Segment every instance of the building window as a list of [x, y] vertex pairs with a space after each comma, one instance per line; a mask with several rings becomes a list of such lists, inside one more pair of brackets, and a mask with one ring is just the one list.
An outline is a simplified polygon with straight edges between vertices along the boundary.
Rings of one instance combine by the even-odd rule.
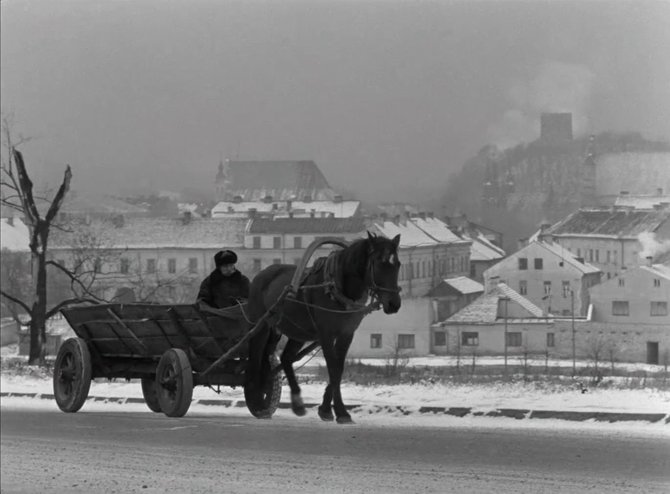
[[661, 286], [660, 279], [654, 279], [653, 282], [653, 286], [657, 288]]
[[551, 288], [552, 282], [550, 281], [544, 281], [543, 285], [544, 287], [544, 294], [546, 295], [550, 295], [552, 291]]
[[147, 273], [155, 273], [156, 271], [156, 259], [152, 258], [153, 259], [147, 259], [146, 262], [146, 269]]
[[298, 236], [294, 237], [294, 247], [295, 249], [299, 249], [302, 248], [302, 237]]
[[197, 273], [198, 269], [198, 259], [196, 258], [189, 258], [189, 273], [193, 274]]
[[478, 332], [463, 332], [461, 335], [461, 344], [464, 346], [478, 346]]
[[629, 316], [629, 301], [612, 301], [612, 315], [623, 316]]
[[549, 333], [547, 333], [546, 344], [547, 347], [554, 347], [555, 345], [555, 336], [553, 332]]
[[123, 274], [127, 274], [129, 271], [130, 264], [130, 260], [126, 258], [121, 258], [120, 263], [120, 272]]
[[507, 346], [510, 347], [521, 347], [522, 345], [522, 333], [520, 332], [509, 332], [506, 334], [507, 338]]
[[577, 248], [577, 253], [576, 257], [581, 258], [581, 249], [579, 248]]
[[273, 264], [281, 264], [281, 259], [279, 258], [274, 258], [273, 260]]
[[435, 331], [434, 336], [434, 345], [437, 346], [446, 346], [446, 332], [444, 331]]
[[650, 301], [650, 316], [667, 316], [668, 312], [667, 301]]
[[518, 258], [518, 269], [521, 270], [527, 270], [528, 268], [528, 259], [526, 258]]
[[174, 299], [176, 294], [176, 290], [175, 286], [168, 286], [167, 289], [167, 294], [169, 299]]
[[100, 273], [102, 268], [102, 263], [100, 258], [96, 258], [94, 262], [94, 273]]
[[623, 278], [619, 278], [618, 282], [618, 286], [620, 287], [624, 287], [625, 285], [625, 279]]
[[175, 272], [176, 274], [176, 259], [174, 258], [169, 258], [168, 261], [168, 273], [174, 274]]
[[256, 249], [260, 249], [261, 247], [261, 237], [259, 236], [254, 236], [253, 239], [253, 248]]
[[381, 348], [382, 346], [382, 334], [371, 334], [370, 337], [370, 348]]
[[562, 281], [562, 293], [564, 298], [567, 298], [570, 294], [570, 282], [568, 281]]
[[254, 259], [253, 260], [253, 271], [254, 273], [258, 273], [261, 270], [262, 266], [261, 259], [256, 258]]
[[593, 262], [594, 258], [594, 253], [593, 249], [589, 249], [589, 262]]
[[534, 261], [534, 268], [537, 270], [542, 270], [543, 268], [543, 259], [541, 258], [535, 258]]
[[273, 237], [273, 248], [276, 249], [280, 249], [281, 247], [281, 237]]
[[599, 262], [599, 249], [595, 249], [595, 261], [598, 262]]
[[398, 349], [415, 349], [415, 334], [399, 334], [397, 338], [398, 345]]
[[519, 293], [522, 295], [526, 295], [527, 293], [527, 281], [525, 280], [520, 280], [519, 283]]
[[606, 253], [606, 262], [609, 263], [610, 263], [611, 259], [611, 254], [610, 250], [607, 250]]

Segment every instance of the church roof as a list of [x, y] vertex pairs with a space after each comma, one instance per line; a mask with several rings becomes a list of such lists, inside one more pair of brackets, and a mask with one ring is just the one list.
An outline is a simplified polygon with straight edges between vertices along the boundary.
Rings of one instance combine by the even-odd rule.
[[335, 193], [314, 161], [239, 161], [227, 160], [223, 168], [223, 173], [217, 176], [217, 185], [224, 190], [225, 199], [231, 200], [238, 195], [242, 201], [259, 201], [269, 196], [274, 200], [319, 200], [333, 201]]

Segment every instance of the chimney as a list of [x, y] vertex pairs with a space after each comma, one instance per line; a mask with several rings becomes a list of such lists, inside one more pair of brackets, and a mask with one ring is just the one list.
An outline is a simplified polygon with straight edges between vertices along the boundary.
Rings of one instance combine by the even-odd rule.
[[431, 212], [427, 212], [427, 217], [431, 219], [434, 219], [435, 217], [434, 212], [430, 211]]
[[334, 198], [334, 203], [342, 203], [343, 201], [343, 196], [341, 195], [335, 195]]
[[500, 280], [500, 276], [493, 276], [488, 279], [488, 280], [486, 288], [486, 293], [490, 293], [497, 287]]
[[398, 214], [394, 216], [394, 219], [393, 221], [397, 226], [400, 222], [400, 215]]
[[645, 258], [647, 262], [647, 266], [650, 267], [652, 266], [653, 262], [653, 257], [651, 256], [646, 256]]
[[[184, 211], [182, 217], [182, 224], [186, 225], [190, 223], [192, 219], [192, 215], [191, 211]], [[123, 226], [123, 218], [121, 215], [121, 225], [119, 226]]]
[[427, 219], [426, 218], [426, 213], [422, 211], [420, 212], [419, 213], [419, 217], [423, 220]]
[[237, 195], [233, 197], [233, 203], [238, 204], [243, 202], [242, 200], [242, 196], [238, 195]]
[[255, 208], [249, 208], [248, 211], [248, 217], [252, 219], [256, 217], [257, 209]]
[[266, 195], [263, 200], [263, 202], [267, 204], [272, 203], [273, 199], [274, 198], [270, 195]]

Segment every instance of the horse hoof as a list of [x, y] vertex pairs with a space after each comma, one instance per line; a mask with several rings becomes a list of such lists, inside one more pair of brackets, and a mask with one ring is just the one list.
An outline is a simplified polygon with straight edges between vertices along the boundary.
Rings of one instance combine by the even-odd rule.
[[341, 417], [337, 417], [336, 422], [339, 424], [347, 425], [350, 424], [354, 424], [354, 423], [353, 419], [349, 416], [339, 416]]
[[319, 406], [318, 413], [319, 417], [324, 421], [333, 421], [334, 417], [331, 410], [325, 411], [323, 411]]
[[301, 417], [306, 415], [306, 408], [304, 407], [292, 407], [292, 410], [295, 415]]

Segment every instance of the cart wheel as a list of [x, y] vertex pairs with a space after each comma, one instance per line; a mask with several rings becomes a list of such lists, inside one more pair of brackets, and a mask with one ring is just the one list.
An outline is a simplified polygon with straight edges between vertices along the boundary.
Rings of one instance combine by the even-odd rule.
[[53, 382], [54, 397], [59, 408], [64, 412], [72, 413], [76, 412], [82, 407], [88, 396], [92, 377], [92, 365], [90, 353], [86, 341], [80, 338], [69, 338], [60, 346], [54, 367]]
[[157, 413], [162, 411], [161, 408], [158, 397], [158, 389], [157, 384], [155, 379], [147, 378], [142, 378], [141, 381], [142, 391], [145, 402], [150, 410]]
[[[246, 384], [244, 388], [245, 394], [245, 399], [247, 407], [253, 416], [257, 418], [271, 418], [278, 407], [280, 402], [282, 390], [282, 373], [278, 372], [269, 378], [264, 387], [262, 401], [254, 399], [255, 392], [249, 389]], [[270, 357], [271, 369], [279, 365], [279, 359], [273, 353]], [[262, 406], [254, 405], [260, 402], [262, 402]]]
[[193, 380], [192, 369], [188, 358], [184, 350], [173, 348], [163, 354], [157, 366], [156, 380], [156, 384], [158, 403], [162, 412], [171, 417], [181, 417], [186, 413], [191, 403], [193, 391]]

